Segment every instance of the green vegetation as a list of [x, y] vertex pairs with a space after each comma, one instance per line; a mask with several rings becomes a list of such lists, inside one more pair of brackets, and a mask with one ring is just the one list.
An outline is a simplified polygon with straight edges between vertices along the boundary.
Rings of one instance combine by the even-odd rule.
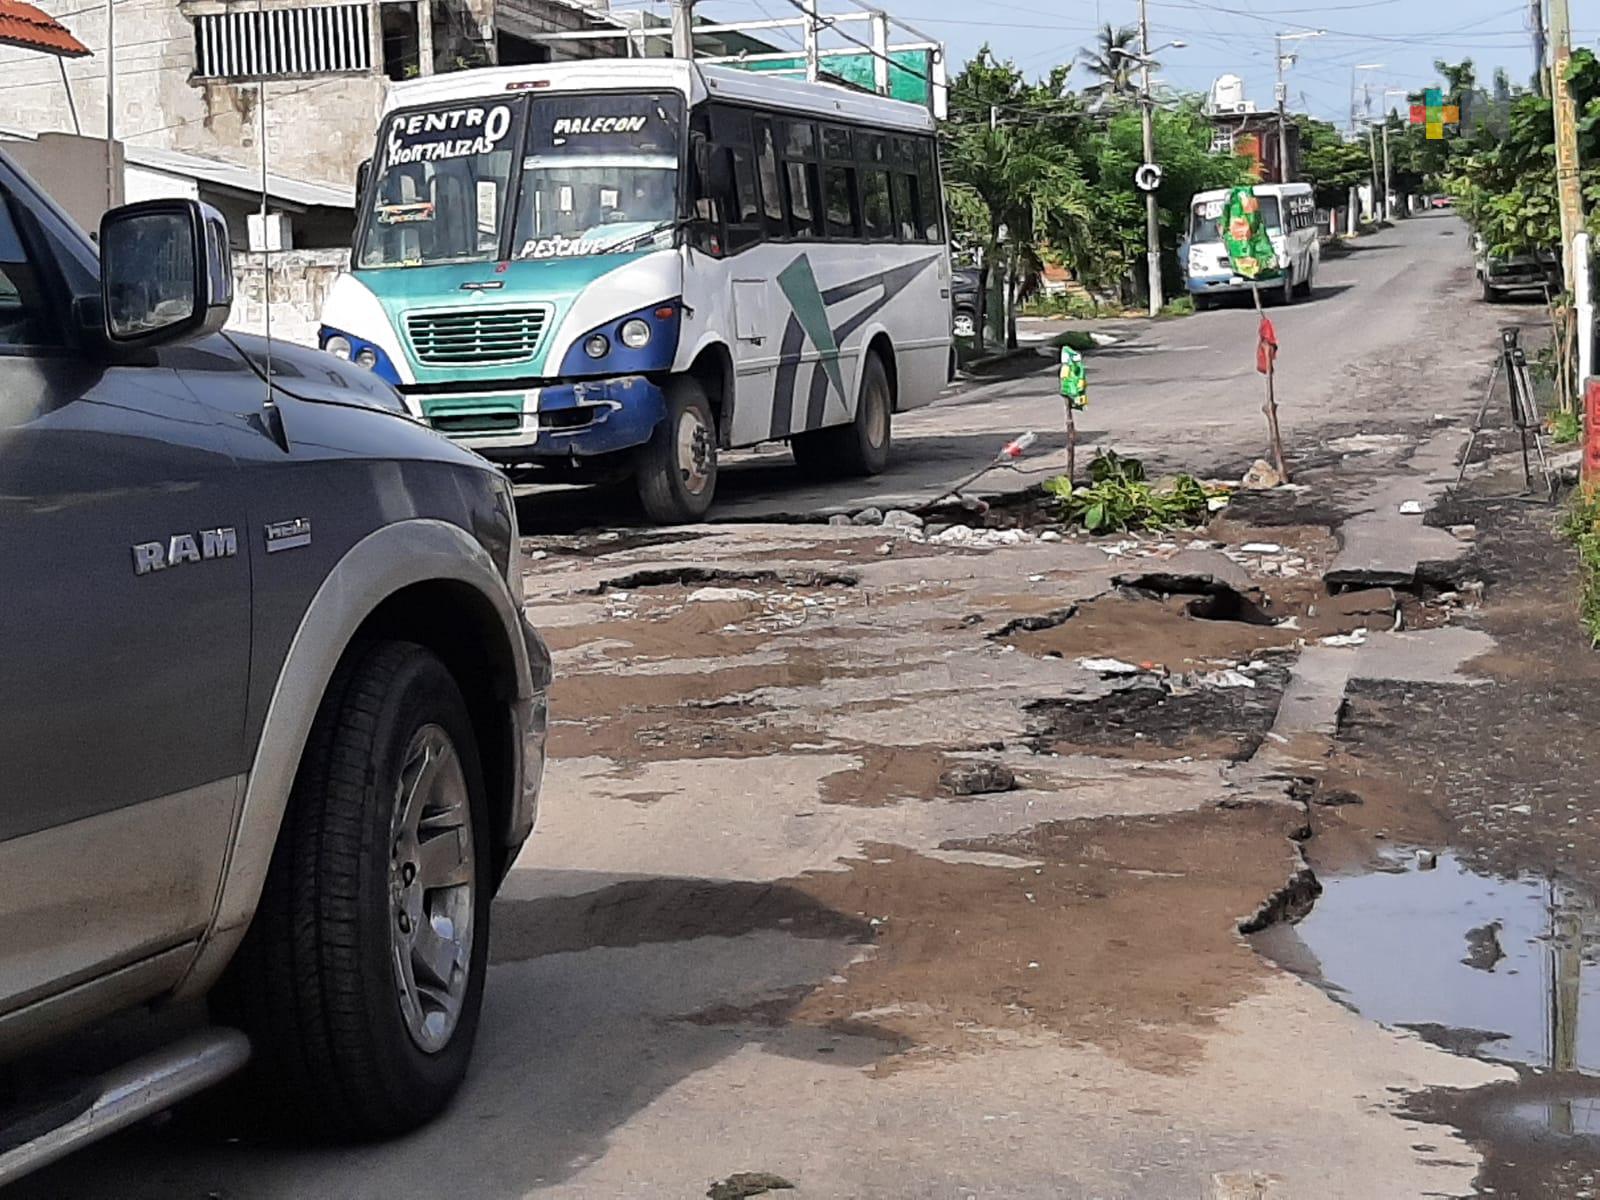
[[[1140, 303], [1145, 281], [1145, 201], [1133, 184], [1134, 169], [1143, 161], [1141, 123], [1127, 57], [1110, 51], [1129, 48], [1127, 30], [1102, 30], [1099, 47], [1084, 53], [1094, 83], [1081, 93], [1068, 88], [1069, 65], [1057, 66], [1038, 82], [1029, 82], [1012, 61], [998, 62], [986, 47], [951, 81], [949, 119], [943, 127], [943, 156], [954, 244], [985, 269], [1001, 272], [1008, 320], [1007, 345], [1016, 345], [1014, 314], [1038, 292], [1046, 260], [1062, 264], [1086, 288], [1127, 308]], [[1163, 178], [1158, 194], [1165, 288], [1172, 293], [1181, 281], [1176, 249], [1186, 230], [1189, 200], [1195, 192], [1250, 182], [1246, 159], [1211, 149], [1213, 129], [1196, 95], [1163, 96], [1153, 119]], [[1078, 315], [1070, 298], [1059, 302], [1069, 315]], [[1048, 311], [1054, 302], [1042, 300], [1035, 311]]]
[[1554, 443], [1560, 445], [1576, 443], [1582, 435], [1582, 421], [1576, 412], [1563, 410], [1555, 412], [1549, 420], [1550, 435]]
[[1192, 296], [1185, 294], [1176, 297], [1165, 304], [1160, 313], [1161, 317], [1179, 317], [1192, 315], [1195, 311], [1194, 302]]
[[1580, 619], [1593, 644], [1600, 647], [1600, 490], [1592, 487], [1581, 490], [1573, 497], [1560, 530], [1575, 546], [1579, 555], [1581, 588]]
[[1158, 489], [1146, 481], [1142, 461], [1107, 451], [1098, 454], [1090, 465], [1090, 485], [1076, 486], [1064, 476], [1047, 481], [1044, 488], [1057, 499], [1066, 520], [1081, 523], [1089, 533], [1099, 534], [1130, 530], [1156, 530], [1195, 524], [1205, 518], [1211, 497], [1224, 493], [1209, 491], [1190, 475], [1179, 475], [1170, 487]]
[[1080, 353], [1084, 353], [1094, 350], [1097, 344], [1088, 332], [1080, 330], [1067, 330], [1051, 338], [1049, 343], [1053, 348], [1069, 347]]

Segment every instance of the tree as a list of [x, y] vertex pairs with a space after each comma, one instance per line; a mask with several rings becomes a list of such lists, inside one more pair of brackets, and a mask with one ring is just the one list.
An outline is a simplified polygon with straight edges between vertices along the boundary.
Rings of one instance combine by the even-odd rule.
[[1317, 205], [1324, 208], [1336, 208], [1348, 203], [1349, 190], [1372, 180], [1372, 162], [1368, 143], [1365, 139], [1346, 142], [1333, 124], [1296, 113], [1294, 120], [1300, 132], [1301, 172], [1312, 185]]
[[[1101, 103], [1122, 101], [1136, 97], [1137, 91], [1132, 78], [1138, 63], [1134, 46], [1139, 34], [1136, 26], [1115, 27], [1108, 23], [1097, 32], [1096, 45], [1080, 51], [1079, 61], [1088, 73], [1098, 81], [1086, 90], [1086, 94], [1097, 95]], [[1149, 66], [1153, 69], [1160, 65], [1152, 61]]]

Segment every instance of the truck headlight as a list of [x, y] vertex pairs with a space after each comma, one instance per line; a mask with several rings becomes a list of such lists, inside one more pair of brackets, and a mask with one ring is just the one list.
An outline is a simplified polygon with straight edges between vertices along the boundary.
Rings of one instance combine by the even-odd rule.
[[639, 318], [632, 318], [622, 323], [618, 331], [618, 335], [622, 343], [630, 349], [641, 349], [650, 343], [652, 332], [647, 322]]

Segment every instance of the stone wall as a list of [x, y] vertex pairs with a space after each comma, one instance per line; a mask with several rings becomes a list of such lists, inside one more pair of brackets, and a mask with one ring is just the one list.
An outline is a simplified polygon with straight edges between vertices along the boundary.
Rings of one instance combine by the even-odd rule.
[[271, 259], [271, 331], [273, 338], [315, 347], [323, 301], [333, 282], [348, 266], [349, 252], [332, 250], [296, 250], [270, 254], [235, 252], [234, 257], [235, 300], [227, 328], [257, 334], [266, 332], [267, 281], [263, 269], [263, 259]]

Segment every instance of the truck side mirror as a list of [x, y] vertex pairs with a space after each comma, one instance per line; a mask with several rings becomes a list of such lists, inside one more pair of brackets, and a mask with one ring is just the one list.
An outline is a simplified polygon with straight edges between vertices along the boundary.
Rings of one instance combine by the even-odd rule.
[[221, 329], [230, 314], [233, 290], [230, 242], [225, 220], [217, 210], [196, 200], [174, 198], [127, 205], [105, 212], [100, 225], [101, 300], [105, 335], [115, 347], [134, 349], [209, 335]]

